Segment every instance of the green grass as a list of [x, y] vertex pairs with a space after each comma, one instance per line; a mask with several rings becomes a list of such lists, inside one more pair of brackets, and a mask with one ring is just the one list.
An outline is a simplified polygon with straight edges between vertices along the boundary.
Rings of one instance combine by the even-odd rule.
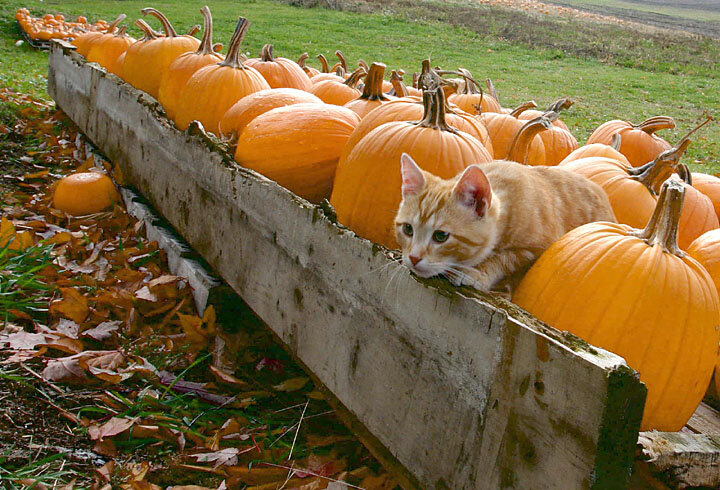
[[[467, 67], [479, 78], [493, 78], [504, 105], [510, 106], [532, 98], [542, 107], [561, 96], [570, 95], [578, 102], [564, 117], [581, 144], [600, 123], [614, 117], [638, 122], [648, 117], [663, 114], [673, 116], [678, 124], [677, 130], [665, 132], [664, 136], [672, 142], [702, 119], [706, 112], [720, 114], [720, 79], [700, 61], [682, 61], [673, 74], [659, 72], [651, 68], [665, 61], [652, 59], [652, 45], [642, 50], [645, 68], [619, 66], [569, 54], [564, 50], [541, 44], [534, 48], [524, 41], [508, 42], [474, 31], [468, 26], [452, 26], [432, 18], [416, 20], [400, 11], [393, 15], [359, 13], [318, 8], [306, 9], [265, 0], [249, 1], [208, 1], [215, 18], [216, 41], [227, 42], [239, 14], [253, 21], [245, 42], [248, 53], [255, 56], [264, 42], [274, 43], [276, 55], [296, 58], [304, 51], [332, 56], [335, 49], [341, 49], [350, 59], [381, 60], [391, 68], [403, 67], [407, 72], [419, 71], [421, 59], [431, 56], [433, 64], [448, 68]], [[148, 3], [134, 0], [119, 2], [0, 0], [2, 23], [0, 27], [0, 83], [42, 94], [41, 78], [46, 70], [46, 54], [32, 51], [27, 46], [15, 47], [14, 43], [18, 38], [12, 17], [18, 5], [26, 6], [36, 13], [60, 11], [70, 15], [82, 14], [93, 20], [99, 17], [109, 19], [124, 11], [133, 20]], [[695, 139], [685, 161], [694, 165], [694, 169], [720, 170], [720, 136], [717, 124], [713, 124]], [[164, 0], [152, 4], [168, 15], [181, 31], [200, 21], [199, 9], [205, 2]], [[572, 37], [576, 25], [569, 21], [562, 23], [563, 36]], [[682, 48], [690, 53], [692, 45]]]
[[42, 269], [51, 265], [53, 257], [50, 255], [51, 245], [39, 245], [30, 247], [20, 252], [12, 251], [6, 246], [0, 250], [0, 302], [0, 318], [3, 322], [16, 317], [13, 311], [25, 313], [36, 318], [42, 319], [47, 312], [47, 303], [50, 296], [55, 287], [39, 279], [38, 274]]

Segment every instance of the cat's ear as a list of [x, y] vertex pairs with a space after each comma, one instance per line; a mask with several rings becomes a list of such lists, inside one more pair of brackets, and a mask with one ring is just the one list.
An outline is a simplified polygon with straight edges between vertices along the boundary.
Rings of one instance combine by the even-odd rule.
[[425, 186], [425, 179], [420, 168], [412, 158], [407, 153], [403, 153], [401, 157], [402, 193], [403, 198], [416, 194], [422, 190]]
[[453, 193], [463, 205], [473, 208], [479, 217], [483, 217], [487, 211], [490, 205], [492, 194], [490, 184], [486, 176], [479, 166], [475, 165], [471, 165], [465, 169], [455, 185], [453, 189]]

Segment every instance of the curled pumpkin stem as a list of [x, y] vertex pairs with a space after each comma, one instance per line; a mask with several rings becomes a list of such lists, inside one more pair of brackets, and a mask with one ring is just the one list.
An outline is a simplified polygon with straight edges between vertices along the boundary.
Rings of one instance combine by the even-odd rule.
[[354, 89], [361, 79], [367, 75], [367, 72], [362, 67], [358, 67], [354, 72], [353, 71], [344, 83], [346, 85]]
[[141, 12], [144, 16], [149, 14], [157, 18], [161, 23], [163, 27], [166, 37], [170, 38], [178, 36], [175, 30], [166, 16], [156, 9], [149, 7], [141, 9]]
[[193, 36], [198, 32], [199, 32], [201, 28], [200, 25], [198, 25], [196, 24], [189, 29], [187, 35], [189, 36]]
[[622, 138], [620, 133], [618, 132], [613, 135], [610, 146], [614, 149], [614, 150], [619, 151], [621, 146], [621, 142]]
[[124, 14], [120, 14], [115, 20], [108, 25], [106, 32], [109, 33], [113, 33], [116, 29], [117, 25], [124, 21], [127, 16]]
[[635, 230], [629, 234], [641, 239], [651, 246], [658, 245], [666, 252], [683, 258], [686, 254], [678, 247], [677, 240], [678, 228], [686, 190], [684, 183], [672, 180], [667, 180], [662, 185], [656, 207], [646, 227], [642, 230]]
[[317, 54], [317, 58], [320, 62], [321, 66], [321, 72], [326, 73], [330, 73], [331, 71], [329, 68], [328, 62], [325, 56], [321, 54]]
[[673, 118], [668, 116], [656, 116], [648, 119], [644, 121], [637, 125], [633, 125], [633, 128], [641, 130], [649, 134], [653, 134], [657, 131], [664, 129], [671, 129], [675, 128], [675, 123]]
[[340, 62], [340, 63], [345, 71], [345, 72], [349, 72], [347, 61], [344, 55], [340, 50], [335, 50], [335, 55], [339, 58]]
[[203, 35], [199, 46], [196, 53], [202, 55], [213, 54], [214, 50], [212, 39], [213, 31], [213, 19], [208, 5], [201, 8], [201, 13], [203, 17]]
[[141, 19], [137, 19], [133, 24], [137, 27], [143, 32], [144, 36], [140, 41], [147, 41], [156, 39], [162, 36], [153, 30], [145, 21]]
[[391, 95], [394, 95], [398, 97], [405, 97], [409, 95], [409, 93], [406, 86], [404, 85], [402, 76], [399, 72], [399, 70], [392, 70], [390, 80], [391, 85], [392, 83], [393, 89]]
[[361, 59], [361, 60], [358, 61], [357, 64], [359, 67], [363, 67], [365, 70], [369, 72], [370, 69], [368, 65], [365, 61]]
[[492, 97], [499, 103], [499, 99], [494, 84], [490, 78], [486, 78], [485, 83], [488, 90], [489, 95]]
[[558, 113], [562, 111], [562, 110], [566, 110], [570, 108], [574, 103], [574, 101], [568, 97], [564, 97], [559, 99], [553, 103], [547, 108], [546, 112], [554, 112]]
[[554, 120], [558, 117], [558, 113], [550, 111], [540, 116], [525, 123], [515, 136], [511, 144], [507, 159], [513, 161], [527, 165], [528, 164], [529, 154], [532, 142], [536, 135], [541, 132], [550, 129]]
[[273, 45], [271, 44], [265, 44], [262, 49], [261, 52], [260, 59], [265, 62], [270, 62], [274, 61], [273, 50]]
[[527, 110], [533, 109], [537, 107], [537, 104], [533, 100], [522, 103], [510, 112], [510, 115], [516, 118], [518, 118], [521, 113], [526, 111]]
[[309, 55], [307, 52], [303, 52], [305, 53], [301, 54], [297, 61], [297, 63], [301, 68], [305, 69], [306, 67], [306, 61], [309, 57]]

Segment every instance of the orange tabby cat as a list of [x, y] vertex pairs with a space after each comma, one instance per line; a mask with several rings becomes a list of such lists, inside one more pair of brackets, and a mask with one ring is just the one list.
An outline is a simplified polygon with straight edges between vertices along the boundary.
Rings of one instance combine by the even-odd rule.
[[594, 221], [616, 221], [607, 197], [601, 188], [584, 177], [558, 167], [525, 166], [508, 160], [470, 166], [453, 179], [443, 180], [420, 169], [409, 155], [403, 154], [401, 159], [402, 177], [402, 200], [395, 219], [395, 234], [403, 253], [403, 263], [420, 277], [445, 276], [455, 285], [469, 285], [486, 292], [507, 277], [523, 273], [550, 244], [575, 227]]

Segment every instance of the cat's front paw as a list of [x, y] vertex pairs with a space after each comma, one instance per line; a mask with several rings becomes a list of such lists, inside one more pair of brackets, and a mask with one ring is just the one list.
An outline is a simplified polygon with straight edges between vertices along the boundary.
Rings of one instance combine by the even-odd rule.
[[461, 285], [465, 286], [466, 285], [483, 292], [488, 292], [492, 286], [487, 277], [480, 275], [476, 274], [474, 275], [464, 275], [461, 280]]

